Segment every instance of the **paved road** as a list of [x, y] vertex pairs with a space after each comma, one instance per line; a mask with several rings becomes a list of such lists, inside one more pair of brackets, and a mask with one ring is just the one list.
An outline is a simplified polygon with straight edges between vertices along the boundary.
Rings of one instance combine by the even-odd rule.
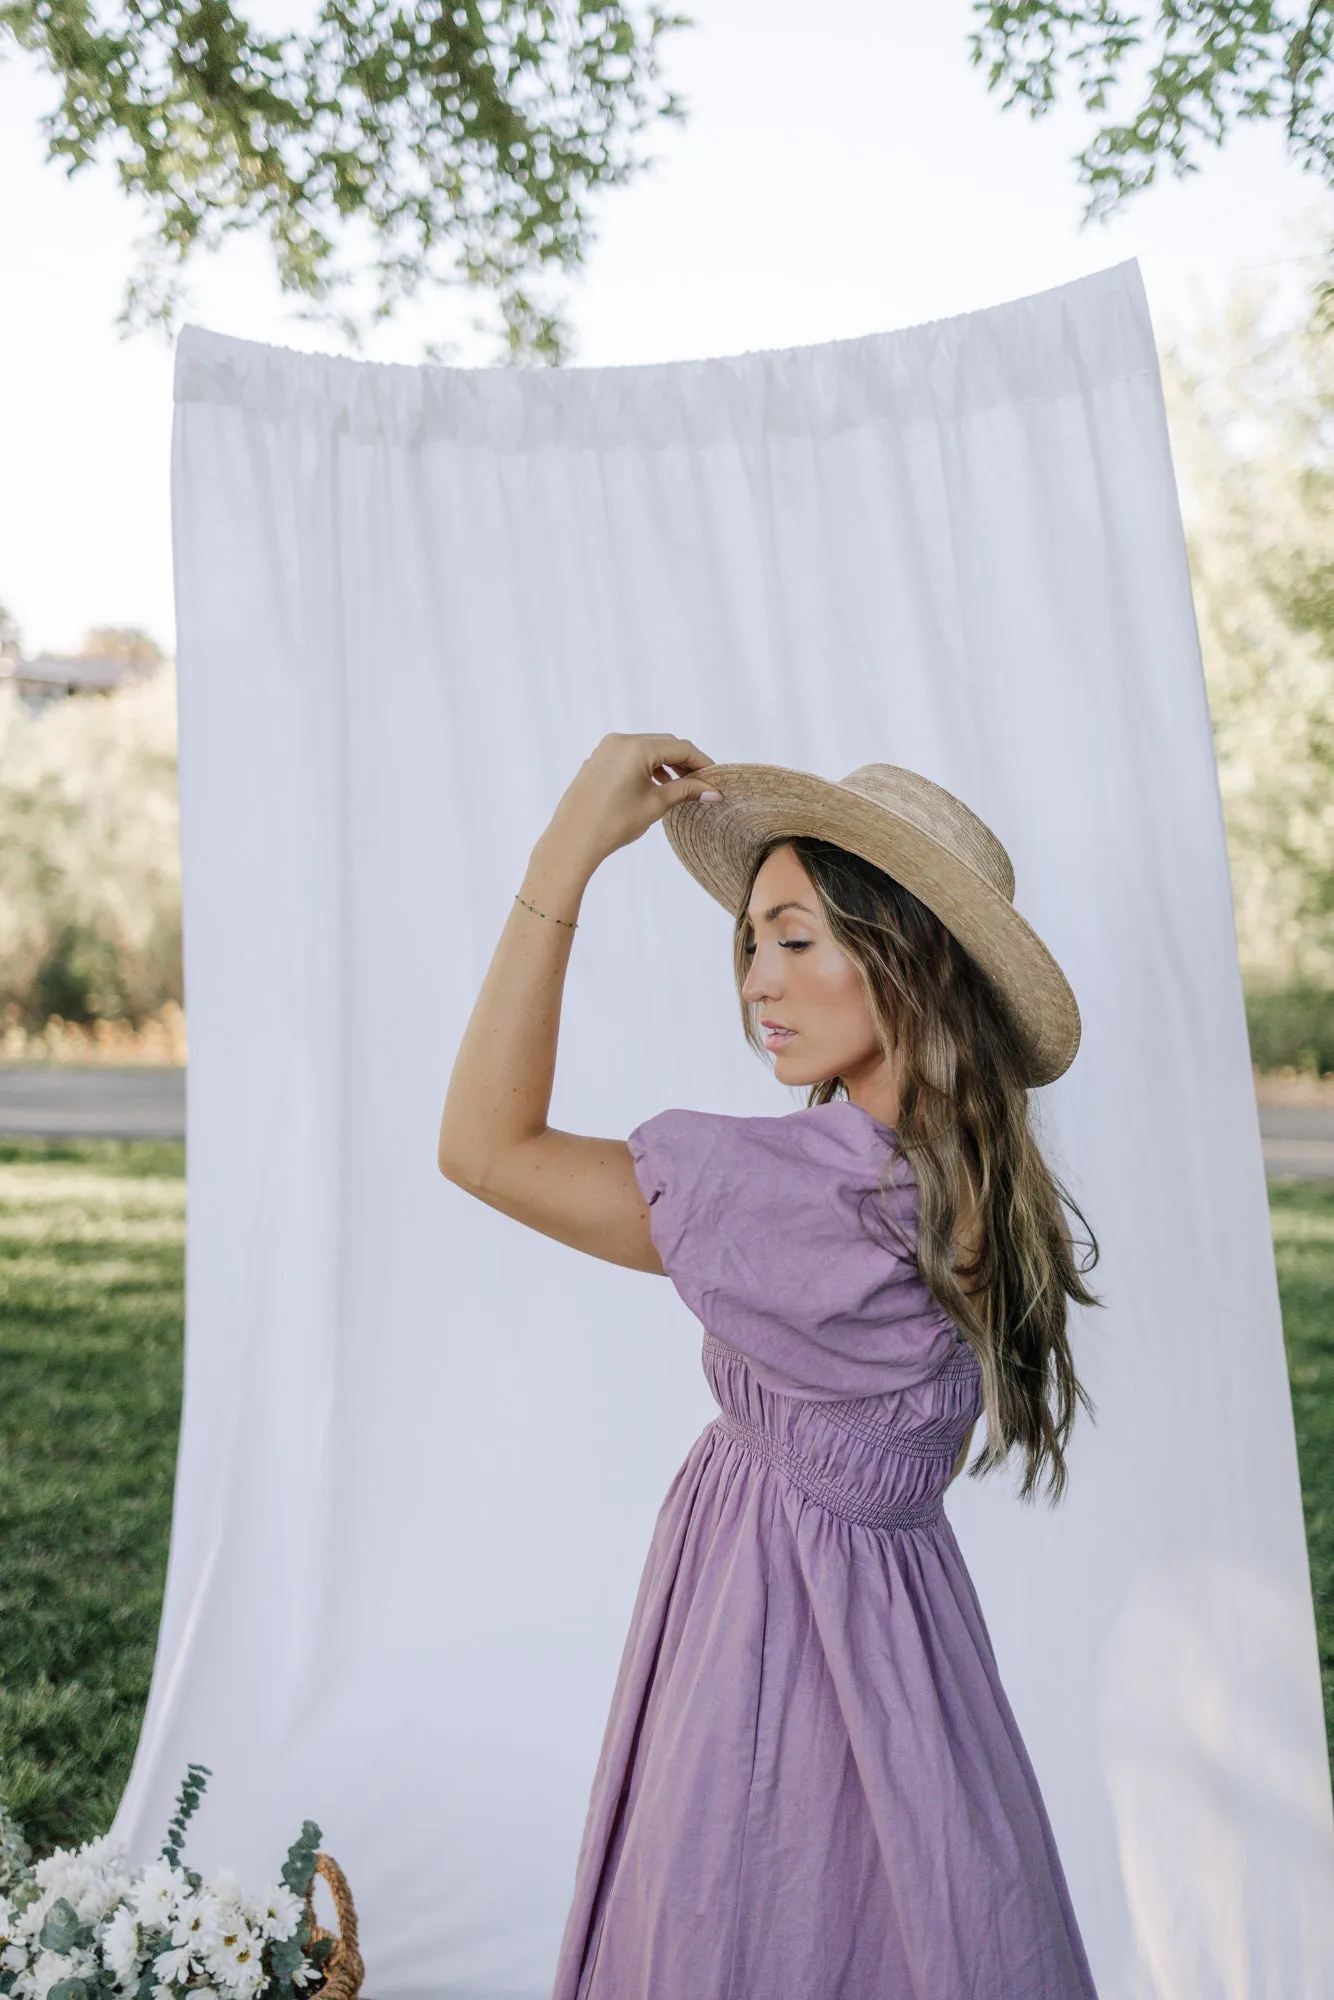
[[183, 1137], [185, 1120], [185, 1070], [177, 1068], [133, 1067], [79, 1067], [59, 1065], [0, 1065], [0, 1134], [51, 1137]]
[[1334, 1179], [1334, 1105], [1313, 1106], [1260, 1106], [1260, 1121], [1267, 1173], [1271, 1179], [1286, 1176], [1316, 1180]]
[[[0, 1065], [0, 1135], [148, 1137], [184, 1137], [185, 1071], [180, 1069]], [[1262, 1106], [1260, 1116], [1266, 1164], [1270, 1177], [1291, 1176], [1309, 1179], [1334, 1179], [1334, 1104], [1311, 1107]]]

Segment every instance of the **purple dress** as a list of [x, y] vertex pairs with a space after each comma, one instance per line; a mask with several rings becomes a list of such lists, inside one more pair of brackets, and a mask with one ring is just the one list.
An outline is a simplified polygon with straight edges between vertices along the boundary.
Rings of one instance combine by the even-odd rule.
[[846, 1101], [766, 1119], [667, 1111], [636, 1129], [629, 1142], [664, 1269], [705, 1327], [704, 1366], [722, 1413], [696, 1443], [665, 1499], [642, 1580], [595, 1780], [553, 2000], [1087, 2000], [1095, 1991], [1035, 1777], [1001, 1686], [981, 1610], [941, 1503], [953, 1461], [980, 1404], [978, 1363], [922, 1282], [915, 1263], [916, 1188], [885, 1127]]

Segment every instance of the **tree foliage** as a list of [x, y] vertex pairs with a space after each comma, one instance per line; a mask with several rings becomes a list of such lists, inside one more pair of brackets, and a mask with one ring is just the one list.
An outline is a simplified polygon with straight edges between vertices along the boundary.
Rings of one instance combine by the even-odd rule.
[[[151, 222], [140, 267], [130, 282], [124, 317], [128, 324], [175, 318], [188, 257], [243, 228], [267, 232], [282, 287], [340, 322], [351, 337], [430, 281], [462, 281], [487, 288], [497, 301], [511, 353], [555, 359], [562, 328], [533, 281], [578, 263], [588, 238], [590, 199], [601, 186], [623, 181], [640, 162], [639, 138], [652, 119], [679, 111], [660, 79], [659, 39], [678, 20], [647, 0], [546, 0], [323, 0], [309, 31], [266, 36], [226, 0], [0, 0], [0, 34], [38, 57], [59, 84], [59, 100], [44, 124], [49, 156], [75, 172], [104, 157]], [[371, 304], [361, 306], [358, 280], [370, 275]]]
[[162, 664], [164, 656], [158, 643], [140, 627], [92, 627], [83, 634], [82, 656], [92, 659], [112, 660], [141, 674], [145, 674]]
[[[1085, 109], [1100, 120], [1093, 138], [1077, 158], [1091, 213], [1108, 212], [1130, 194], [1154, 182], [1163, 166], [1180, 175], [1196, 170], [1200, 149], [1220, 145], [1234, 126], [1249, 121], [1282, 121], [1292, 159], [1334, 184], [1334, 4], [1329, 0], [1299, 0], [1287, 6], [1263, 0], [1158, 0], [1156, 5], [1117, 4], [1117, 0], [977, 0], [972, 58], [986, 69], [990, 87], [1004, 92], [1006, 105], [1023, 105], [1036, 117], [1055, 105], [1062, 76], [1070, 77]], [[1129, 107], [1118, 118], [1112, 104], [1129, 98]]]
[[1334, 329], [1317, 303], [1297, 327], [1277, 325], [1264, 292], [1238, 291], [1221, 321], [1166, 360], [1165, 375], [1225, 809], [1243, 967], [1253, 984], [1334, 986], [1334, 493]]
[[55, 1013], [67, 1021], [110, 1020], [141, 1021], [182, 996], [174, 675], [166, 667], [108, 696], [71, 696], [29, 713], [13, 688], [0, 685], [0, 1017], [11, 1006], [33, 1031]]

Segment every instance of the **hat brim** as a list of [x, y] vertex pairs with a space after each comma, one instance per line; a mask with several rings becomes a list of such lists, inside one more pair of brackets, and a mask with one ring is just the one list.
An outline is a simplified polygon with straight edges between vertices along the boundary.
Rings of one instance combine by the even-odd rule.
[[669, 842], [689, 873], [734, 916], [738, 915], [760, 852], [776, 839], [806, 837], [827, 840], [879, 868], [917, 896], [966, 949], [991, 982], [1023, 1054], [1030, 1087], [1052, 1082], [1071, 1065], [1080, 1043], [1081, 1023], [1073, 991], [1053, 956], [1009, 900], [947, 848], [891, 809], [839, 784], [798, 770], [757, 764], [716, 765], [691, 774], [722, 793], [718, 803], [687, 801], [669, 808], [662, 820]]

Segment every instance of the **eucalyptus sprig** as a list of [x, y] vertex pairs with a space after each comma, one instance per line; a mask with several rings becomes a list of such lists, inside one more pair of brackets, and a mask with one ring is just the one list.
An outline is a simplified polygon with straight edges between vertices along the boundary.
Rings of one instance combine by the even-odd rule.
[[173, 1866], [181, 1866], [185, 1833], [202, 1799], [211, 1770], [201, 1764], [190, 1763], [178, 1794], [175, 1812], [168, 1825], [167, 1835], [161, 1851], [162, 1859]]

